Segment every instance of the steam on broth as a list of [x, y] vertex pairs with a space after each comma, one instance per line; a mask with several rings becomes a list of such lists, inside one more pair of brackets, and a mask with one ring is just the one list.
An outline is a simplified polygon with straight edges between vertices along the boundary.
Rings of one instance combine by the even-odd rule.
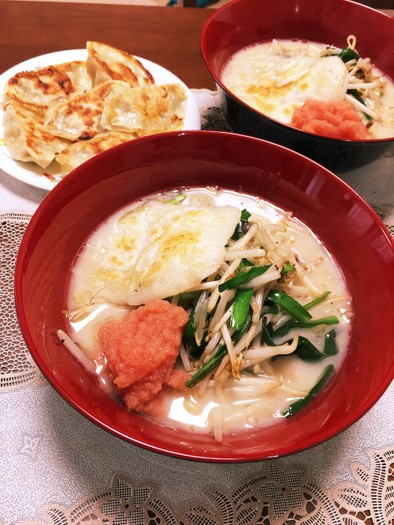
[[356, 38], [351, 35], [348, 39], [347, 46], [341, 49], [324, 44], [295, 39], [291, 40], [277, 39], [267, 42], [260, 42], [243, 48], [230, 57], [221, 72], [221, 80], [228, 89], [246, 103], [258, 111], [274, 119], [309, 132], [332, 137], [357, 140], [389, 138], [394, 136], [394, 83], [389, 77], [375, 67], [369, 58], [360, 57], [356, 48]]
[[[112, 216], [94, 232], [78, 255], [72, 269], [66, 314], [69, 325], [69, 333], [59, 332], [62, 342], [92, 371], [97, 374], [104, 388], [124, 399], [125, 405], [142, 413], [191, 430], [212, 433], [220, 441], [225, 433], [273, 423], [298, 411], [323, 387], [341, 363], [345, 354], [350, 331], [351, 303], [341, 272], [327, 250], [307, 227], [290, 214], [265, 201], [246, 195], [208, 188], [163, 194], [126, 207]], [[143, 370], [134, 386], [117, 388], [115, 356], [107, 352], [104, 331], [112, 337], [129, 318], [131, 331], [138, 318], [146, 323], [145, 308], [150, 312], [164, 308], [165, 315], [178, 316], [174, 324], [176, 352], [173, 364], [165, 370], [156, 393], [147, 402]], [[149, 336], [158, 345], [156, 361], [160, 361], [160, 336], [152, 327], [145, 344], [149, 346]], [[148, 362], [152, 357], [131, 358], [131, 367], [138, 368], [135, 361]], [[145, 396], [135, 404], [129, 404], [131, 390], [133, 399], [141, 392]], [[123, 339], [116, 360], [126, 350]], [[144, 377], [151, 385], [152, 369]], [[183, 239], [174, 251], [174, 239]], [[109, 345], [117, 345], [116, 334]]]

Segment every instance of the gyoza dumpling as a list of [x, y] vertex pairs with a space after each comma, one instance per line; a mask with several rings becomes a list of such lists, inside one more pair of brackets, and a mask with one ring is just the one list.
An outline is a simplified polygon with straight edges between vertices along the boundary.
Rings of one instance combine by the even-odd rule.
[[121, 87], [117, 90], [109, 93], [105, 101], [101, 120], [101, 124], [105, 129], [133, 132], [143, 135], [155, 132], [161, 132], [182, 129], [185, 112], [186, 94], [182, 86], [178, 84], [166, 84], [129, 88]]
[[9, 80], [6, 86], [4, 96], [4, 101], [14, 100], [19, 104], [29, 108], [29, 109], [42, 114], [49, 106], [55, 102], [86, 90], [91, 89], [92, 85], [91, 79], [86, 69], [86, 63], [83, 61], [73, 61], [57, 65], [50, 66], [34, 71], [26, 71], [18, 73]]
[[132, 133], [116, 132], [102, 132], [89, 140], [79, 141], [72, 144], [61, 152], [56, 159], [62, 168], [62, 173], [66, 174], [87, 160], [99, 153], [121, 143], [126, 142], [136, 137]]
[[6, 106], [3, 119], [4, 137], [5, 143], [15, 161], [34, 162], [44, 169], [54, 160], [56, 154], [61, 151], [69, 145], [69, 141], [55, 137], [46, 132], [36, 115], [31, 113], [14, 102], [10, 102]]
[[68, 100], [51, 106], [47, 111], [45, 115], [44, 125], [48, 132], [54, 135], [73, 140], [87, 140], [93, 137], [102, 131], [105, 131], [100, 124], [105, 99], [109, 93], [125, 86], [129, 88], [127, 84], [120, 82], [114, 82], [110, 81], [99, 85], [84, 93], [72, 96]]
[[154, 84], [154, 80], [151, 74], [141, 63], [141, 62], [132, 55], [124, 51], [100, 42], [88, 41], [86, 47], [88, 52], [87, 69], [93, 79], [94, 85], [111, 80], [120, 80], [126, 82], [132, 86], [141, 86]]

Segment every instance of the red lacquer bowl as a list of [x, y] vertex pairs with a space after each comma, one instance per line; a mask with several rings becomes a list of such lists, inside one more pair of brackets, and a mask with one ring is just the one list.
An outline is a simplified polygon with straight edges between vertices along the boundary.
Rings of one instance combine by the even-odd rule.
[[297, 38], [332, 45], [341, 48], [345, 47], [348, 35], [355, 35], [357, 39], [357, 48], [361, 57], [369, 57], [376, 66], [394, 80], [393, 36], [394, 32], [394, 18], [361, 4], [347, 0], [325, 0], [321, 2], [313, 0], [234, 0], [214, 12], [204, 25], [201, 35], [201, 52], [206, 66], [217, 85], [226, 119], [232, 131], [269, 140], [293, 149], [314, 160], [336, 173], [340, 173], [363, 166], [375, 160], [391, 147], [394, 141], [394, 129], [392, 137], [379, 140], [368, 140], [354, 141], [333, 139], [306, 133], [272, 119], [260, 113], [231, 93], [221, 79], [221, 71], [230, 56], [242, 48], [257, 42], [275, 39], [290, 39]]
[[[15, 294], [17, 313], [24, 337], [34, 359], [50, 383], [79, 412], [104, 429], [129, 442], [157, 452], [188, 459], [219, 462], [254, 461], [291, 454], [318, 444], [342, 431], [366, 413], [385, 391], [394, 375], [394, 346], [392, 328], [392, 314], [394, 310], [394, 245], [391, 237], [376, 214], [350, 187], [320, 165], [290, 150], [259, 139], [229, 133], [197, 131], [172, 133], [138, 139], [114, 148], [88, 161], [70, 174], [49, 193], [33, 216], [22, 242], [16, 265]], [[350, 346], [343, 365], [327, 388], [306, 409], [274, 426], [227, 436], [223, 444], [215, 442], [208, 436], [164, 426], [128, 411], [100, 389], [95, 380], [57, 340], [56, 329], [66, 329], [63, 314], [68, 273], [74, 256], [88, 235], [111, 213], [130, 202], [148, 194], [186, 185], [191, 187], [216, 186], [259, 196], [293, 213], [311, 228], [333, 254], [343, 271], [353, 302], [355, 314]]]

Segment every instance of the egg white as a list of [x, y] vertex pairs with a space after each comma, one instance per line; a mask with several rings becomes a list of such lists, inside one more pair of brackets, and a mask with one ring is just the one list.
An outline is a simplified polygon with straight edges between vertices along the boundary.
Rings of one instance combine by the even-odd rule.
[[140, 305], [151, 299], [164, 298], [183, 292], [195, 286], [218, 269], [224, 260], [226, 243], [233, 233], [240, 218], [240, 210], [232, 206], [209, 206], [201, 207], [161, 203], [154, 201], [148, 201], [141, 206], [123, 211], [97, 230], [81, 253], [75, 267], [78, 273], [73, 278], [80, 281], [76, 288], [86, 290], [80, 300], [90, 300], [93, 296], [119, 304]]
[[229, 60], [222, 73], [222, 79], [225, 85], [237, 96], [251, 106], [274, 119], [284, 123], [290, 123], [295, 109], [303, 105], [306, 100], [311, 99], [333, 102], [343, 100], [347, 87], [347, 69], [342, 60], [337, 56], [320, 57], [321, 51], [326, 47], [302, 42], [284, 41], [276, 41], [272, 43], [265, 43], [253, 45], [239, 51]]

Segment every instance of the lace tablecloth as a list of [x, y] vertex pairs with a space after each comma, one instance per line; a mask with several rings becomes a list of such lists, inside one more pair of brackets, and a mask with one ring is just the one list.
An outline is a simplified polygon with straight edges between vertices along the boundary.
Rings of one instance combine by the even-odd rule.
[[[47, 193], [15, 180], [0, 171], [0, 504], [0, 525], [69, 525], [74, 524], [159, 525], [247, 525], [390, 525], [394, 524], [394, 441], [393, 384], [369, 412], [349, 429], [329, 441], [307, 451], [283, 459], [245, 464], [214, 464], [190, 462], [159, 455], [124, 442], [91, 423], [67, 404], [45, 380], [30, 357], [19, 330], [14, 307], [13, 290], [13, 270], [20, 240], [32, 214]], [[366, 167], [341, 176], [371, 204], [394, 235], [394, 153], [392, 149], [386, 156]], [[200, 90], [194, 92], [201, 109], [203, 128], [208, 129], [227, 129], [215, 92]]]

